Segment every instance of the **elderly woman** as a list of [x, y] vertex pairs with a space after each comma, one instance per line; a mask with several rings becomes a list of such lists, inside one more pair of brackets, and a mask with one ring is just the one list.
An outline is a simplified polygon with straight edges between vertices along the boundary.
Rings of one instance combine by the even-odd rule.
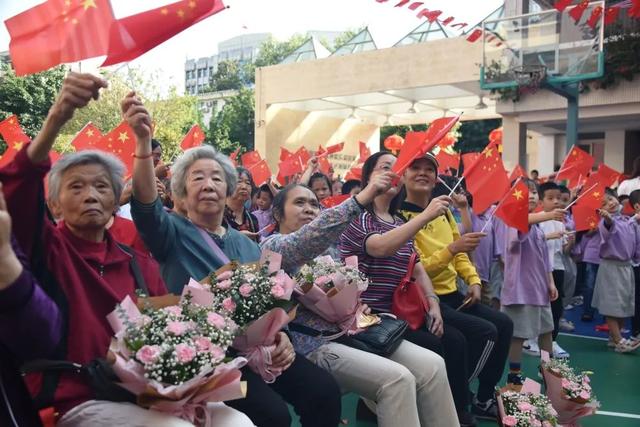
[[[232, 259], [244, 263], [257, 261], [261, 255], [257, 244], [233, 228], [225, 226], [223, 221], [226, 198], [234, 194], [237, 183], [237, 176], [229, 158], [217, 152], [210, 146], [197, 147], [186, 151], [175, 163], [173, 169], [172, 188], [174, 195], [183, 201], [186, 217], [169, 213], [164, 210], [156, 192], [150, 146], [151, 118], [139, 99], [131, 92], [122, 103], [122, 110], [137, 138], [134, 165], [132, 211], [134, 220], [146, 245], [161, 265], [163, 276], [173, 292], [180, 292], [190, 277], [200, 280]], [[257, 426], [288, 427], [291, 421], [285, 401], [291, 403], [300, 416], [303, 426], [332, 427], [339, 423], [341, 398], [338, 386], [330, 375], [302, 357], [296, 357], [287, 335], [283, 331], [276, 338], [276, 348], [271, 352], [272, 364], [286, 369], [273, 384], [267, 384], [247, 367], [243, 368], [243, 380], [248, 382], [247, 398], [228, 402], [229, 405], [247, 414]]]
[[[105, 228], [116, 209], [123, 186], [124, 165], [113, 156], [97, 151], [85, 151], [65, 156], [51, 168], [49, 152], [58, 133], [77, 108], [83, 107], [93, 98], [97, 99], [100, 88], [106, 87], [106, 81], [92, 75], [69, 73], [54, 104], [51, 108], [39, 134], [17, 154], [13, 162], [0, 171], [0, 180], [4, 185], [9, 214], [20, 221], [14, 221], [16, 238], [46, 279], [47, 290], [62, 310], [62, 339], [50, 358], [86, 364], [107, 354], [113, 332], [105, 317], [127, 296], [136, 299], [136, 289], [144, 289], [152, 296], [167, 293], [157, 269], [148, 256], [116, 243]], [[27, 377], [27, 382], [39, 395], [45, 405], [52, 405], [61, 417], [57, 423], [60, 427], [121, 425], [126, 426], [147, 425], [185, 427], [191, 424], [170, 415], [144, 409], [134, 404], [98, 400], [84, 375], [75, 372], [43, 371], [43, 379]], [[45, 212], [43, 179], [49, 171], [49, 204], [55, 216], [65, 220], [56, 226]], [[230, 412], [227, 425], [246, 425], [250, 422], [242, 414], [225, 407], [222, 412]], [[140, 273], [137, 278], [133, 272], [137, 269]]]
[[[314, 331], [325, 331], [329, 336], [338, 328], [303, 307], [299, 307], [297, 317], [290, 326], [296, 349], [318, 365], [327, 369], [335, 376], [342, 389], [356, 393], [376, 403], [378, 427], [400, 426], [407, 427], [450, 427], [459, 426], [443, 360], [436, 353], [404, 340], [394, 353], [387, 358], [355, 349], [339, 343], [323, 339]], [[378, 193], [385, 192], [391, 184], [393, 174], [389, 173], [376, 178], [359, 194], [336, 207], [320, 211], [318, 198], [308, 187], [297, 184], [288, 185], [276, 195], [273, 207], [274, 216], [278, 227], [278, 232], [268, 237], [261, 243], [262, 247], [283, 254], [283, 268], [291, 274], [296, 273], [300, 267], [320, 255], [332, 255], [331, 246], [336, 245], [340, 235], [349, 224], [361, 214], [363, 205], [369, 205]], [[305, 334], [305, 330], [313, 330], [313, 334]], [[339, 257], [339, 253], [333, 252], [333, 256]]]
[[259, 229], [257, 218], [246, 209], [246, 204], [251, 198], [253, 190], [255, 186], [250, 172], [246, 169], [242, 167], [237, 167], [236, 170], [238, 179], [236, 188], [233, 194], [229, 197], [227, 197], [224, 217], [227, 224], [232, 228], [239, 231], [246, 236], [255, 241], [259, 238], [258, 233]]

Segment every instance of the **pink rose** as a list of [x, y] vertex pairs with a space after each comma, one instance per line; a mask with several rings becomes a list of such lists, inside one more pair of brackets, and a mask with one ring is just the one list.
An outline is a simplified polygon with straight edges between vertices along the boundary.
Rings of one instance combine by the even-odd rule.
[[586, 390], [583, 390], [579, 395], [580, 398], [587, 400], [589, 400], [591, 396], [590, 397], [590, 393]]
[[217, 279], [218, 281], [222, 281], [226, 280], [231, 279], [232, 275], [232, 271], [231, 270], [227, 270], [217, 275]]
[[222, 290], [226, 290], [230, 288], [232, 283], [231, 280], [227, 279], [227, 280], [220, 281], [217, 283], [217, 287]]
[[508, 415], [502, 418], [502, 423], [506, 426], [512, 427], [517, 425], [517, 420], [514, 416], [510, 415]]
[[252, 286], [247, 283], [241, 285], [239, 289], [240, 294], [244, 297], [246, 298], [250, 296], [254, 289]]
[[235, 303], [230, 297], [228, 297], [224, 299], [222, 303], [224, 309], [230, 312], [234, 312], [236, 308], [236, 304]]
[[217, 313], [209, 313], [207, 316], [207, 323], [212, 326], [217, 327], [215, 328], [222, 329], [225, 325], [225, 318]]
[[588, 375], [584, 375], [583, 378], [583, 383], [590, 383], [590, 377]]
[[530, 404], [526, 402], [521, 402], [516, 406], [522, 411], [530, 411], [534, 409], [534, 407]]
[[188, 330], [188, 326], [186, 323], [182, 322], [174, 321], [170, 321], [167, 325], [166, 331], [175, 336], [179, 336], [183, 334]]
[[196, 350], [192, 347], [185, 344], [178, 344], [175, 348], [176, 357], [179, 363], [186, 363], [191, 362], [195, 358], [196, 354]]
[[211, 356], [212, 354], [212, 359], [216, 362], [223, 360], [225, 356], [225, 352], [221, 347], [217, 346], [213, 346], [210, 350]]
[[136, 352], [136, 358], [144, 364], [150, 364], [155, 362], [159, 358], [160, 354], [160, 347], [155, 345], [145, 345]]
[[182, 312], [182, 311], [181, 307], [177, 306], [170, 306], [164, 308], [164, 311], [172, 315], [177, 316], [181, 316]]
[[284, 288], [280, 285], [278, 284], [276, 284], [271, 287], [271, 293], [273, 297], [277, 298], [281, 298], [284, 296], [285, 292]]
[[211, 341], [208, 338], [204, 337], [199, 337], [194, 340], [194, 341], [197, 351], [202, 352], [210, 352], [212, 349], [213, 345]]
[[570, 388], [571, 384], [571, 382], [565, 378], [562, 378], [561, 382], [561, 386], [564, 388]]

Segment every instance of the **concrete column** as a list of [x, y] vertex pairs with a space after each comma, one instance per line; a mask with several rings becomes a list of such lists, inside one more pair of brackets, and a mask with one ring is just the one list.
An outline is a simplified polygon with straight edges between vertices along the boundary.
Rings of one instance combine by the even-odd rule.
[[[552, 174], [555, 161], [555, 155], [554, 157], [556, 143], [556, 139], [555, 135], [539, 135], [537, 142], [537, 164], [535, 167], [539, 172], [541, 176]], [[533, 169], [535, 165], [530, 165], [530, 169]]]
[[503, 160], [508, 171], [511, 170], [518, 164], [519, 164], [528, 170], [529, 168], [527, 163], [526, 150], [526, 124], [520, 123], [514, 117], [505, 116], [503, 119]]
[[272, 165], [276, 162], [270, 158], [273, 157], [279, 157], [279, 150], [273, 150], [275, 154], [267, 152], [266, 130], [267, 106], [262, 95], [262, 86], [261, 82], [262, 78], [262, 68], [256, 68], [255, 73], [255, 89], [254, 93], [255, 107], [254, 150], [258, 151], [265, 160], [266, 158], [270, 165]]
[[621, 171], [625, 170], [625, 130], [611, 130], [605, 132], [604, 160], [607, 165], [616, 170]]

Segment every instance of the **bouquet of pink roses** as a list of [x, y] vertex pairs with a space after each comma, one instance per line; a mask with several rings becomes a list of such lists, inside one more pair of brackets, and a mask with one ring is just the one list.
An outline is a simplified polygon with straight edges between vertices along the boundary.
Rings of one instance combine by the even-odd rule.
[[364, 328], [380, 322], [378, 316], [368, 316], [363, 313], [364, 306], [360, 301], [361, 293], [368, 288], [368, 281], [358, 269], [358, 260], [356, 256], [346, 258], [344, 264], [333, 260], [330, 256], [322, 256], [301, 267], [296, 277], [296, 293], [298, 301], [325, 320], [338, 325], [340, 332], [332, 337], [325, 337], [329, 339], [334, 339], [344, 334], [352, 335], [358, 333]]
[[541, 351], [541, 366], [546, 388], [546, 394], [552, 402], [554, 407], [558, 412], [558, 419], [561, 424], [569, 426], [575, 426], [580, 418], [595, 414], [600, 405], [592, 391], [590, 383], [589, 372], [576, 373], [566, 360], [562, 359], [550, 359], [549, 355], [546, 351]]
[[107, 318], [116, 334], [111, 344], [109, 359], [113, 361], [113, 370], [121, 381], [120, 385], [135, 395], [139, 406], [172, 414], [198, 425], [209, 425], [207, 403], [237, 399], [245, 396], [244, 386], [240, 381], [240, 369], [247, 361], [241, 357], [225, 362], [225, 354], [236, 333], [237, 327], [233, 321], [214, 311], [206, 295], [195, 296], [186, 292], [177, 305], [172, 305], [162, 308], [154, 308], [149, 305], [140, 310], [128, 296]]
[[233, 341], [232, 347], [238, 350], [248, 361], [248, 365], [262, 377], [266, 382], [271, 383], [280, 375], [281, 369], [271, 365], [271, 352], [275, 347], [276, 334], [296, 315], [290, 300], [294, 285], [292, 279], [280, 269], [282, 255], [269, 251], [264, 251], [259, 263], [241, 265], [234, 263], [228, 264], [211, 275], [207, 284], [214, 297], [212, 303], [214, 307], [227, 315], [239, 325], [240, 331]]
[[556, 413], [548, 398], [540, 393], [540, 384], [527, 378], [519, 392], [506, 388], [497, 391], [497, 400], [499, 413], [498, 420], [498, 425], [505, 427], [552, 427], [557, 425]]

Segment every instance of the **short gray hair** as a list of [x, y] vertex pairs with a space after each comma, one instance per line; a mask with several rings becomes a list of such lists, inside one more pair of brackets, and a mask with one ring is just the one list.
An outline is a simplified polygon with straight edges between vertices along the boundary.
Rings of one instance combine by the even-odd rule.
[[97, 164], [103, 166], [109, 176], [115, 197], [115, 204], [119, 207], [119, 201], [123, 190], [124, 182], [123, 180], [126, 168], [122, 161], [113, 155], [102, 151], [94, 150], [85, 150], [78, 152], [65, 155], [53, 165], [48, 176], [49, 188], [48, 198], [53, 201], [57, 201], [60, 194], [62, 175], [69, 169], [76, 166]]
[[176, 161], [171, 169], [172, 176], [171, 183], [171, 192], [177, 197], [182, 198], [186, 197], [186, 187], [187, 171], [197, 160], [204, 159], [210, 159], [215, 161], [221, 166], [227, 186], [227, 196], [231, 196], [235, 191], [237, 184], [237, 173], [229, 157], [217, 151], [212, 146], [204, 145], [186, 150]]

